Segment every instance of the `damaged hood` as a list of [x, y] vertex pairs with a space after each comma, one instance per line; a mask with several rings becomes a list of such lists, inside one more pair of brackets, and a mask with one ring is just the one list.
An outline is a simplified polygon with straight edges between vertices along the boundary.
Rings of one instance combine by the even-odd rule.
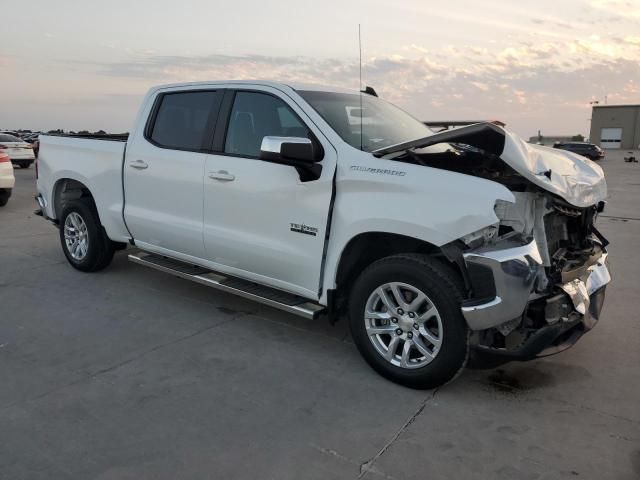
[[585, 157], [566, 151], [527, 143], [517, 135], [491, 123], [480, 123], [437, 133], [424, 138], [387, 147], [371, 152], [376, 156], [381, 157], [388, 154], [414, 148], [420, 148], [444, 143], [468, 145], [497, 156], [522, 176], [538, 186], [561, 197], [570, 204], [580, 208], [591, 206], [607, 198], [607, 189], [604, 174], [600, 166]]
[[504, 146], [500, 158], [520, 174], [536, 185], [552, 193], [556, 194], [574, 206], [582, 208], [593, 205], [605, 199], [607, 195], [607, 189], [606, 182], [602, 168], [594, 162], [578, 154], [558, 149], [528, 143], [514, 133], [502, 130], [505, 136]]

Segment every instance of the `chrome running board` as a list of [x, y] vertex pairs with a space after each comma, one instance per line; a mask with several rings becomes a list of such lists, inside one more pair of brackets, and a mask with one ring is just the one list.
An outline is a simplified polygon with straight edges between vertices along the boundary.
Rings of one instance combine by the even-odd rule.
[[229, 276], [204, 268], [159, 255], [140, 251], [127, 255], [130, 261], [207, 286], [252, 300], [308, 319], [315, 319], [325, 311], [325, 307], [302, 297], [234, 277]]

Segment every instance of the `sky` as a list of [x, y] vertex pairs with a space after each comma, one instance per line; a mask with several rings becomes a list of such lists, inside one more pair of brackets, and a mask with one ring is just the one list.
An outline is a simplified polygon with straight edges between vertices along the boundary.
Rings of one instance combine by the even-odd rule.
[[266, 79], [296, 83], [315, 83], [358, 89], [358, 23], [362, 30], [363, 83], [374, 87], [379, 95], [425, 121], [499, 119], [521, 136], [587, 133], [592, 101], [611, 104], [640, 103], [640, 0], [546, 0], [532, 1], [412, 0], [324, 0], [315, 2], [303, 0], [238, 0], [221, 2], [209, 0], [35, 1], [5, 3], [0, 30], [0, 128], [129, 131], [144, 93], [153, 85], [185, 81], [238, 79]]

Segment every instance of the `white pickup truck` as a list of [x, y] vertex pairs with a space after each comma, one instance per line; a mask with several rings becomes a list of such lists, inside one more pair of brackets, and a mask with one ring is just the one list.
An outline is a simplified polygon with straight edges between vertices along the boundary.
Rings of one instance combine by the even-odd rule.
[[466, 364], [470, 350], [509, 360], [525, 360], [556, 353], [572, 345], [598, 322], [609, 277], [605, 239], [594, 226], [607, 194], [603, 170], [593, 162], [570, 152], [528, 144], [499, 126], [483, 123], [436, 133], [403, 111], [377, 97], [370, 88], [365, 93], [325, 88], [295, 88], [279, 83], [234, 81], [179, 84], [153, 88], [147, 94], [128, 139], [41, 136], [37, 184], [39, 212], [59, 226], [62, 249], [73, 268], [92, 272], [108, 266], [116, 250], [135, 245], [129, 260], [312, 319], [325, 314], [333, 321], [346, 313], [355, 343], [367, 362], [387, 379], [415, 388], [430, 388], [451, 380]]

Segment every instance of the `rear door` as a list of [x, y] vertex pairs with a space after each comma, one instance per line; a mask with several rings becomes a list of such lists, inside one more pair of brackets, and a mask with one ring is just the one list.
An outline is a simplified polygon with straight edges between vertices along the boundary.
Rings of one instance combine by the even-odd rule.
[[[319, 289], [325, 237], [333, 189], [333, 180], [336, 163], [336, 151], [295, 102], [285, 94], [274, 88], [257, 86], [254, 88], [228, 92], [222, 108], [213, 148], [216, 152], [208, 156], [205, 165], [204, 192], [204, 240], [207, 259], [216, 265], [222, 271], [309, 297], [317, 297]], [[321, 177], [316, 180], [303, 182], [295, 168], [258, 159], [263, 136], [307, 137], [312, 139], [324, 152]]]
[[222, 95], [222, 90], [186, 90], [161, 93], [156, 98], [144, 131], [137, 131], [135, 138], [128, 143], [124, 168], [125, 209], [124, 216], [127, 226], [138, 245], [152, 250], [200, 258], [204, 257], [203, 230], [203, 175], [207, 149], [210, 145]]

